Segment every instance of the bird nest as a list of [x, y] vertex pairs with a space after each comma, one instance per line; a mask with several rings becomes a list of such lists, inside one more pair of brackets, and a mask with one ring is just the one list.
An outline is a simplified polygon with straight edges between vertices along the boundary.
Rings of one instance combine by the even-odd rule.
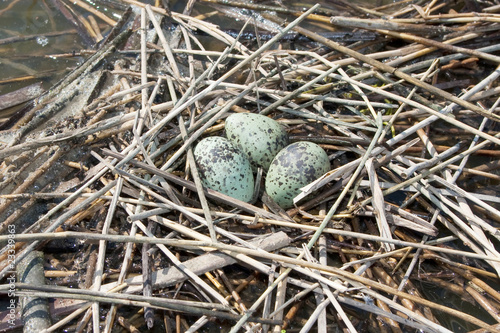
[[[468, 12], [467, 2], [451, 5], [444, 1], [404, 2], [371, 9], [340, 2], [345, 11], [339, 16], [316, 5], [304, 11], [254, 3], [203, 1], [226, 15], [239, 14], [241, 31], [227, 31], [205, 19], [126, 0], [130, 7], [97, 50], [53, 88], [26, 106], [16, 128], [2, 132], [0, 217], [3, 247], [0, 264], [3, 298], [17, 307], [2, 309], [4, 330], [24, 325], [46, 329], [109, 331], [118, 323], [133, 333], [154, 327], [191, 331], [333, 331], [409, 331], [444, 332], [478, 329], [490, 332], [500, 329], [498, 281], [500, 255], [495, 248], [498, 244], [498, 144], [499, 64], [498, 5], [474, 2], [478, 8]], [[204, 137], [225, 135], [225, 118], [234, 113], [258, 113], [281, 124], [291, 142], [306, 141], [320, 146], [326, 152], [331, 168], [295, 193], [293, 208], [281, 207], [265, 191], [266, 170], [255, 169], [255, 191], [252, 200], [242, 201], [206, 186], [192, 150]], [[318, 25], [315, 33], [305, 26]], [[271, 33], [260, 33], [263, 25]]]

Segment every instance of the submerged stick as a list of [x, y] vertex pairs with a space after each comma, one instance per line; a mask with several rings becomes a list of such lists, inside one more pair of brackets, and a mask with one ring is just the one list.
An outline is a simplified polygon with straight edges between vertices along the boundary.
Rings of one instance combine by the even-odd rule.
[[457, 29], [444, 26], [431, 26], [423, 24], [399, 23], [383, 19], [362, 19], [354, 17], [332, 16], [330, 19], [330, 23], [343, 27], [358, 28], [369, 30], [377, 30], [381, 29], [394, 31], [418, 33], [442, 34], [457, 31]]
[[[128, 30], [123, 32], [99, 51], [93, 55], [84, 63], [68, 75], [51, 89], [37, 99], [37, 106], [34, 108], [26, 115], [25, 120], [26, 125], [20, 128], [13, 139], [8, 145], [8, 148], [18, 143], [22, 138], [26, 134], [37, 127], [38, 125], [47, 120], [47, 116], [46, 112], [41, 112], [37, 113], [45, 103], [55, 97], [60, 93], [73, 81], [87, 74], [97, 66], [102, 60], [108, 56], [132, 33]], [[57, 108], [51, 112], [57, 112]]]
[[[40, 330], [48, 328], [51, 324], [47, 299], [34, 296], [25, 296], [20, 298], [23, 326], [24, 324], [23, 333], [36, 333]], [[21, 283], [33, 284], [41, 286], [45, 285], [45, 280], [43, 264], [44, 260], [43, 252], [37, 251], [33, 251], [17, 265], [17, 272]]]

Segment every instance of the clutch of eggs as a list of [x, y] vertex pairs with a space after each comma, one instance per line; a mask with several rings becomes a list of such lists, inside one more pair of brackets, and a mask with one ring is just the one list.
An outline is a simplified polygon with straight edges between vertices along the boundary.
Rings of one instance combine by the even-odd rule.
[[288, 137], [286, 132], [279, 123], [268, 117], [256, 114], [243, 113], [230, 115], [227, 119], [225, 127], [227, 139], [220, 137], [209, 137], [201, 140], [194, 149], [195, 160], [204, 186], [248, 203], [253, 196], [254, 186], [254, 179], [252, 170], [262, 167], [267, 173], [265, 184], [266, 192], [277, 204], [286, 209], [293, 206], [293, 198], [299, 194], [301, 188], [315, 180], [330, 170], [330, 164], [326, 152], [316, 144], [304, 141], [288, 145]]

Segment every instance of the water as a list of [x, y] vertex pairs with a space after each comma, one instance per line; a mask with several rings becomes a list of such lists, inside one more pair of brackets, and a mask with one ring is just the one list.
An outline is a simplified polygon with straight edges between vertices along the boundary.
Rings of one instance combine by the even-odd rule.
[[[83, 29], [78, 29], [73, 21], [68, 19], [54, 4], [61, 2], [54, 0], [49, 1], [33, 0], [0, 0], [0, 66], [1, 70], [0, 83], [0, 95], [4, 94], [37, 82], [43, 82], [43, 87], [47, 89], [65, 75], [69, 69], [78, 65], [84, 59], [78, 55], [81, 50], [90, 49], [93, 45], [93, 41], [86, 33], [82, 33]], [[94, 2], [85, 2], [111, 19], [118, 21], [121, 16], [122, 10], [127, 5], [119, 2], [115, 3], [108, 0], [98, 0]], [[78, 6], [71, 4], [68, 8], [89, 21], [89, 16], [93, 16], [101, 28], [101, 32], [104, 36], [111, 28], [111, 26]], [[172, 10], [182, 12], [186, 1], [170, 1]], [[214, 9], [204, 5], [197, 5], [194, 10], [195, 14], [211, 11]], [[369, 6], [378, 5], [380, 1], [370, 0], [358, 0], [357, 3]], [[305, 3], [315, 3], [315, 1], [305, 1]], [[325, 7], [330, 7], [327, 2], [324, 2]], [[62, 58], [60, 54], [70, 54]], [[142, 1], [145, 2], [154, 3], [154, 1]]]
[[[62, 14], [54, 9], [46, 8], [41, 1], [33, 1], [21, 0], [8, 10], [0, 13], [0, 66], [2, 70], [0, 80], [0, 94], [15, 90], [21, 87], [42, 81], [46, 90], [58, 78], [64, 75], [68, 68], [76, 66], [82, 59], [78, 57], [55, 58], [49, 56], [64, 53], [78, 51], [84, 48], [81, 37], [76, 33], [72, 24], [66, 20]], [[9, 2], [4, 1], [0, 9], [4, 9]], [[20, 77], [23, 80], [17, 81]]]

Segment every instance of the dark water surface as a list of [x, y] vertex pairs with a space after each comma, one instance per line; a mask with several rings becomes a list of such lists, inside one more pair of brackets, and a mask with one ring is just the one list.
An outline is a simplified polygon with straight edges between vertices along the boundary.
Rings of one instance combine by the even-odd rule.
[[[76, 25], [65, 17], [60, 9], [56, 8], [51, 1], [21, 0], [17, 1], [12, 0], [0, 2], [0, 66], [1, 70], [0, 79], [0, 95], [36, 82], [43, 82], [43, 87], [47, 89], [67, 72], [69, 68], [76, 66], [84, 59], [80, 57], [60, 56], [61, 54], [77, 52], [90, 47], [92, 42], [77, 29]], [[96, 17], [97, 22], [102, 28], [103, 35], [111, 28]], [[72, 4], [71, 8], [78, 11], [78, 15], [84, 16], [85, 11]], [[107, 16], [119, 19], [119, 12], [109, 12]]]
[[[100, 28], [102, 35], [106, 36], [111, 27], [108, 23], [71, 2], [56, 0], [2, 0], [0, 6], [0, 95], [4, 94], [34, 83], [43, 82], [43, 86], [46, 90], [59, 79], [65, 75], [69, 69], [78, 65], [84, 59], [78, 54], [83, 50], [93, 48], [94, 40], [87, 34], [83, 28], [77, 26], [77, 20], [68, 18], [63, 10], [69, 11], [73, 17], [81, 16], [88, 20], [90, 16], [94, 17]], [[119, 20], [123, 11], [127, 4], [119, 1], [95, 0], [96, 1], [82, 1], [115, 21]], [[186, 1], [170, 1], [172, 10], [182, 12]], [[196, 4], [193, 14], [197, 14], [214, 10], [210, 7]], [[359, 1], [357, 3], [370, 7], [380, 4], [380, 1], [369, 0]], [[209, 18], [213, 23], [222, 24], [221, 18]], [[326, 0], [323, 7], [334, 9]], [[304, 5], [317, 3], [315, 1], [306, 1]], [[74, 52], [75, 56], [61, 55]], [[153, 0], [141, 2], [154, 4]], [[67, 6], [62, 5], [67, 2]]]

